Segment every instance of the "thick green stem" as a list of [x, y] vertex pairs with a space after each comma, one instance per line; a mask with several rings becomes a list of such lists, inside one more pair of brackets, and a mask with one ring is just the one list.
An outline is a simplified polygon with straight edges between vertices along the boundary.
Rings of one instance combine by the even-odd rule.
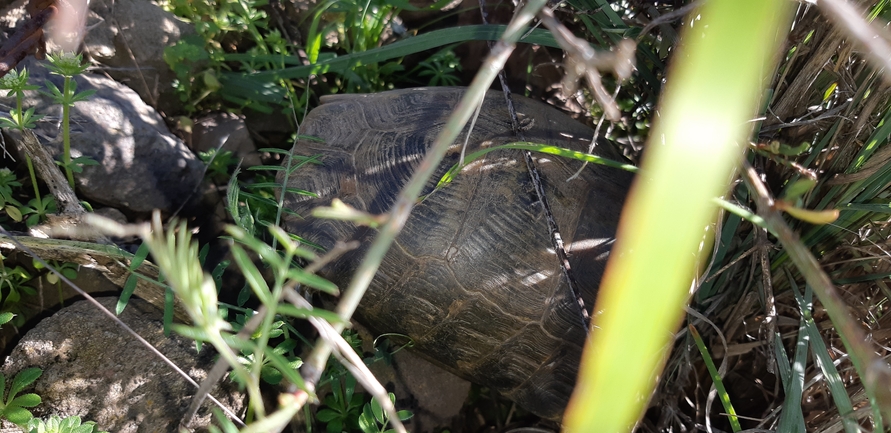
[[[69, 120], [70, 114], [70, 105], [67, 103], [63, 103], [62, 108], [62, 123], [63, 145], [63, 164], [65, 171], [67, 180], [71, 188], [74, 188], [74, 180], [71, 166], [70, 145]], [[71, 95], [71, 77], [65, 75], [64, 79], [63, 94], [65, 99], [69, 99], [74, 95]]]

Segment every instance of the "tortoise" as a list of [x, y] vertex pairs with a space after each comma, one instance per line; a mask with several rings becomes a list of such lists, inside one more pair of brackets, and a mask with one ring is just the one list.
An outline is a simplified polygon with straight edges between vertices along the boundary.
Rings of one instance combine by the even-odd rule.
[[[459, 158], [467, 128], [451, 148], [380, 267], [357, 311], [357, 320], [376, 332], [407, 334], [418, 354], [463, 378], [495, 390], [539, 416], [559, 421], [573, 389], [587, 329], [579, 295], [590, 314], [631, 177], [626, 171], [594, 165], [585, 168], [578, 179], [567, 181], [581, 166], [581, 162], [542, 154], [533, 155], [545, 191], [546, 203], [539, 200], [521, 150], [497, 150], [467, 165], [452, 182], [434, 191], [437, 181]], [[334, 95], [322, 97], [322, 104], [307, 115], [300, 133], [322, 141], [298, 140], [291, 154], [321, 157], [321, 164], [303, 166], [289, 177], [288, 187], [314, 192], [319, 198], [287, 193], [284, 206], [300, 215], [285, 218], [285, 229], [327, 249], [339, 240], [360, 240], [362, 246], [323, 268], [321, 275], [345, 288], [377, 231], [345, 222], [312, 218], [309, 210], [338, 198], [355, 208], [375, 214], [387, 212], [464, 93], [464, 88], [417, 88], [362, 95]], [[514, 103], [528, 140], [586, 152], [595, 132], [546, 104], [515, 95]], [[502, 93], [489, 90], [468, 144], [467, 152], [516, 141]], [[565, 246], [570, 269], [561, 265], [547, 221], [548, 206]], [[594, 151], [603, 157], [622, 158], [611, 146], [601, 143]]]

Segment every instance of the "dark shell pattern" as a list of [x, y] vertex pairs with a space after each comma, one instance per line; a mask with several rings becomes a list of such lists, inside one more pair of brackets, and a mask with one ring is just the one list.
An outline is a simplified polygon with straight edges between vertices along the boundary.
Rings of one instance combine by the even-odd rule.
[[[570, 269], [567, 273], [558, 259], [544, 209], [532, 182], [521, 150], [498, 150], [468, 164], [450, 184], [435, 190], [438, 179], [458, 161], [467, 128], [452, 147], [381, 266], [357, 312], [360, 321], [378, 333], [402, 333], [412, 338], [416, 352], [461, 377], [494, 389], [540, 416], [559, 420], [572, 392], [587, 331], [577, 298], [569, 284], [572, 280], [590, 313], [632, 176], [617, 169], [589, 164], [578, 179], [567, 181], [581, 166], [581, 162], [539, 153], [532, 154], [546, 192], [546, 200], [568, 253]], [[345, 289], [375, 235], [376, 230], [308, 216], [313, 207], [329, 205], [335, 196], [354, 207], [377, 215], [387, 212], [464, 93], [463, 88], [421, 88], [362, 95], [329, 96], [306, 117], [299, 133], [324, 141], [299, 140], [291, 152], [304, 156], [320, 155], [321, 164], [303, 166], [289, 177], [288, 187], [317, 192], [319, 199], [289, 193], [285, 206], [302, 216], [286, 218], [285, 225], [289, 231], [329, 249], [338, 240], [359, 240], [363, 245], [325, 268], [321, 274]], [[528, 141], [587, 151], [595, 131], [542, 103], [514, 95], [514, 102]], [[468, 143], [467, 152], [516, 141], [502, 92], [489, 91]], [[593, 153], [616, 159], [622, 159], [608, 144], [599, 144]]]

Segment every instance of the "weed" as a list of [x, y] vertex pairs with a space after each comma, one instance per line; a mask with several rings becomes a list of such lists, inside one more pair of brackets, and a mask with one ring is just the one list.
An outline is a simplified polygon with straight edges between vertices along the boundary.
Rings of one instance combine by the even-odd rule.
[[44, 420], [36, 418], [32, 418], [27, 424], [26, 429], [28, 433], [106, 433], [108, 432], [98, 432], [96, 429], [96, 422], [89, 421], [82, 424], [79, 416], [70, 416], [63, 419], [55, 415], [44, 421]]
[[461, 79], [455, 74], [462, 70], [460, 61], [451, 48], [446, 48], [435, 53], [426, 60], [421, 62], [407, 74], [410, 77], [415, 76], [428, 78], [428, 86], [457, 86], [461, 84]]
[[336, 378], [332, 383], [332, 393], [324, 399], [324, 407], [316, 413], [316, 419], [326, 424], [326, 431], [330, 433], [338, 433], [344, 431], [353, 431], [359, 429], [359, 418], [361, 414], [364, 400], [362, 395], [355, 392], [356, 380], [351, 375], [347, 375], [342, 378]]
[[[16, 180], [15, 174], [10, 170], [6, 168], [0, 168], [0, 207], [10, 219], [16, 222], [24, 222], [29, 228], [44, 220], [47, 215], [56, 212], [57, 206], [54, 197], [50, 196], [43, 196], [39, 195], [39, 190], [35, 188], [35, 198], [29, 200], [28, 204], [23, 204], [14, 198], [14, 192], [13, 188], [18, 188], [23, 185]], [[32, 177], [32, 182], [36, 181]]]
[[50, 196], [39, 196], [29, 200], [28, 204], [19, 208], [22, 212], [22, 217], [26, 217], [25, 222], [28, 227], [31, 227], [38, 224], [38, 222], [44, 220], [47, 215], [57, 213], [57, 205], [54, 197]]
[[23, 218], [21, 209], [22, 205], [19, 201], [13, 198], [13, 188], [21, 187], [23, 185], [16, 180], [15, 174], [7, 168], [0, 168], [0, 206], [6, 214], [16, 222], [20, 222]]
[[43, 370], [33, 367], [20, 371], [15, 377], [10, 385], [8, 392], [6, 392], [6, 377], [0, 372], [0, 419], [4, 418], [13, 423], [21, 427], [26, 425], [33, 417], [32, 413], [27, 409], [40, 404], [41, 399], [38, 395], [31, 393], [18, 395], [24, 388], [31, 384], [41, 376]]
[[[33, 296], [37, 293], [35, 289], [27, 285], [33, 278], [29, 271], [20, 265], [14, 267], [10, 267], [5, 264], [0, 256], [0, 312], [11, 313], [18, 311], [18, 304], [21, 300], [23, 295]], [[16, 316], [16, 318], [12, 323], [16, 326], [21, 326], [24, 319], [22, 316]]]
[[[5, 169], [0, 169], [0, 205], [14, 221], [20, 222], [24, 219], [27, 226], [31, 227], [43, 220], [47, 214], [56, 212], [56, 206], [55, 199], [49, 195], [45, 197], [40, 195], [30, 156], [26, 155], [26, 160], [34, 192], [34, 198], [29, 201], [27, 205], [22, 204], [12, 198], [12, 186], [21, 186], [10, 171]], [[0, 78], [0, 89], [8, 90], [7, 96], [15, 95], [16, 107], [10, 110], [10, 118], [0, 118], [0, 126], [22, 130], [34, 128], [37, 120], [41, 119], [43, 115], [35, 114], [35, 107], [31, 107], [26, 110], [23, 109], [24, 90], [37, 90], [38, 86], [28, 84], [28, 70], [23, 68], [21, 72], [14, 70]]]
[[96, 161], [84, 156], [79, 157], [72, 160], [70, 149], [70, 110], [76, 102], [85, 100], [95, 93], [95, 90], [88, 90], [80, 92], [76, 92], [76, 82], [73, 78], [87, 70], [88, 64], [83, 63], [81, 55], [75, 55], [71, 53], [62, 53], [57, 55], [47, 55], [50, 64], [46, 66], [52, 74], [60, 75], [64, 78], [62, 91], [50, 81], [46, 81], [46, 85], [49, 91], [46, 95], [52, 97], [55, 103], [62, 105], [62, 120], [63, 148], [62, 161], [59, 165], [64, 169], [69, 185], [74, 188], [73, 172], [81, 172], [83, 165], [99, 165]]
[[[218, 78], [220, 71], [230, 69], [225, 64], [225, 53], [220, 42], [224, 39], [237, 44], [245, 38], [253, 45], [247, 52], [257, 56], [271, 54], [291, 54], [288, 44], [277, 30], [270, 29], [268, 15], [260, 8], [267, 4], [267, 0], [227, 0], [218, 2], [179, 0], [171, 0], [166, 5], [167, 9], [194, 24], [198, 35], [184, 38], [165, 50], [164, 59], [175, 73], [177, 78], [175, 85], [187, 112], [191, 113], [212, 94], [224, 89]], [[243, 108], [248, 107], [263, 112], [272, 112], [271, 108], [261, 101], [237, 97], [224, 91], [224, 98], [239, 104]], [[242, 68], [248, 72], [262, 67], [269, 68], [275, 66], [267, 62], [249, 62], [242, 62]], [[283, 81], [282, 85], [292, 98], [296, 99], [290, 84]], [[280, 99], [282, 109], [289, 107], [286, 100]]]
[[[281, 338], [283, 340], [272, 348], [272, 353], [284, 359], [287, 363], [287, 367], [291, 370], [296, 370], [304, 363], [297, 355], [297, 349], [300, 342], [293, 337], [294, 330], [289, 328], [284, 320], [276, 320], [267, 334], [269, 338], [277, 339]], [[262, 364], [259, 368], [261, 380], [270, 385], [276, 385], [280, 383], [285, 376], [278, 365], [273, 364], [269, 358], [261, 360]], [[247, 368], [251, 370], [255, 369], [256, 358], [254, 353], [248, 350], [243, 350], [237, 359]], [[255, 340], [261, 336], [258, 330], [251, 335], [251, 340]], [[235, 375], [230, 375], [230, 379], [244, 386]], [[239, 315], [243, 327], [243, 322], [246, 317], [245, 315]]]
[[[364, 405], [362, 413], [359, 418], [358, 424], [363, 433], [392, 433], [396, 430], [386, 428], [389, 424], [389, 416], [382, 408], [377, 400], [373, 399]], [[409, 411], [404, 410], [396, 412], [399, 418], [402, 422], [409, 419], [414, 415]], [[395, 396], [392, 392], [388, 394], [391, 403], [395, 403]]]
[[198, 154], [199, 158], [207, 165], [207, 172], [206, 177], [212, 180], [221, 181], [231, 178], [230, 169], [238, 164], [238, 160], [231, 151], [225, 150], [210, 149], [210, 150]]
[[[72, 263], [68, 263], [56, 261], [49, 261], [50, 266], [69, 280], [74, 280], [77, 278], [78, 274], [79, 265]], [[45, 275], [47, 282], [56, 286], [59, 298], [60, 305], [64, 307], [64, 299], [62, 291], [62, 282], [58, 275], [55, 273], [47, 271]], [[44, 269], [42, 263], [36, 260], [32, 260], [32, 266], [38, 270]]]
[[29, 90], [38, 90], [39, 86], [28, 84], [29, 73], [25, 67], [21, 71], [13, 70], [0, 79], [0, 89], [8, 91], [6, 96], [8, 97], [14, 94], [16, 101], [16, 107], [10, 111], [10, 118], [0, 118], [0, 126], [15, 128], [22, 130], [27, 129], [31, 129], [35, 127], [35, 122], [45, 116], [34, 113], [35, 106], [23, 111], [23, 103], [24, 91]]

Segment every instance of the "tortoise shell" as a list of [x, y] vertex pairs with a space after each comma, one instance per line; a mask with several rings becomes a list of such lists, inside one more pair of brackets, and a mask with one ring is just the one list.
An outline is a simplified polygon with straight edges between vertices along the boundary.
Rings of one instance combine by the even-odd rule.
[[[538, 197], [521, 150], [498, 150], [468, 164], [450, 184], [435, 190], [438, 179], [458, 161], [467, 129], [450, 149], [381, 266], [357, 311], [357, 319], [376, 332], [405, 334], [411, 338], [418, 353], [455, 374], [498, 391], [539, 416], [559, 420], [572, 392], [587, 331], [582, 310], [570, 280], [590, 311], [608, 255], [631, 176], [619, 170], [596, 165], [587, 166], [578, 179], [567, 181], [581, 166], [581, 162], [543, 154], [533, 154], [549, 207], [567, 252], [569, 269], [561, 265], [547, 221], [547, 209]], [[464, 93], [462, 88], [421, 88], [362, 95], [323, 96], [321, 105], [307, 115], [300, 133], [318, 138], [323, 141], [299, 140], [291, 153], [306, 156], [321, 155], [321, 165], [304, 165], [289, 177], [288, 186], [317, 193], [318, 198], [288, 193], [284, 205], [303, 217], [286, 217], [285, 229], [329, 249], [338, 240], [360, 240], [362, 246], [328, 265], [320, 274], [345, 288], [375, 235], [377, 230], [309, 216], [311, 208], [330, 204], [333, 197], [370, 214], [387, 213]], [[586, 152], [594, 131], [543, 103], [515, 96], [514, 101], [527, 140]], [[516, 141], [501, 92], [489, 91], [469, 140], [467, 152]], [[607, 144], [600, 144], [593, 153], [613, 158], [622, 158]]]

